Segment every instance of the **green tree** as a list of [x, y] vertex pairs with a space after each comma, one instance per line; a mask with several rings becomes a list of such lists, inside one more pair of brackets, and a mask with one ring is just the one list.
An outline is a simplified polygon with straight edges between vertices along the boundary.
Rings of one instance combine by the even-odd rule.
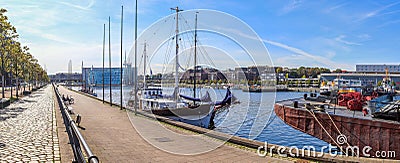
[[277, 67], [276, 69], [276, 73], [280, 73], [283, 72], [283, 68], [281, 67]]
[[[0, 8], [0, 13], [0, 63], [1, 68], [0, 75], [6, 78], [21, 79], [29, 83], [33, 83], [37, 84], [43, 82], [48, 82], [49, 80], [47, 73], [38, 63], [36, 59], [29, 53], [29, 47], [20, 45], [22, 44], [16, 40], [20, 37], [18, 36], [17, 29], [8, 21], [8, 17], [5, 15], [8, 10]], [[2, 94], [4, 98], [4, 91]]]
[[343, 71], [341, 69], [337, 69], [332, 72], [336, 73], [341, 73]]

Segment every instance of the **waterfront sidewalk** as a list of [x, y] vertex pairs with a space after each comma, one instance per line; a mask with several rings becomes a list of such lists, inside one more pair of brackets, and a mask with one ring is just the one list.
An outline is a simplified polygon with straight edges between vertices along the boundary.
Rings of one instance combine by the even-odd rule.
[[9, 106], [3, 109], [0, 109], [0, 162], [60, 162], [58, 139], [56, 128], [56, 121], [54, 108], [53, 93], [52, 87], [49, 85], [13, 103]]
[[[209, 143], [222, 143], [218, 140], [214, 140], [205, 136], [201, 136], [197, 138], [183, 139], [167, 132], [157, 129], [156, 121], [139, 116], [130, 116], [132, 121], [141, 126], [134, 126], [142, 129], [140, 134], [146, 134], [147, 141], [141, 137], [132, 125], [126, 111], [118, 109], [120, 107], [112, 107], [108, 104], [104, 104], [100, 101], [72, 91], [68, 90], [64, 87], [59, 87], [60, 94], [73, 95], [76, 104], [72, 104], [74, 111], [82, 116], [81, 126], [85, 129], [80, 131], [95, 155], [97, 155], [101, 162], [222, 162], [288, 162], [288, 160], [282, 160], [277, 158], [267, 157], [259, 157], [254, 150], [247, 150], [241, 149], [225, 144], [216, 149], [203, 154], [191, 155], [183, 155], [168, 153], [153, 146], [148, 142], [163, 144], [171, 148], [183, 146], [184, 143], [188, 149], [194, 150], [211, 144]], [[188, 134], [192, 134], [179, 128], [169, 127], [177, 132], [182, 132]], [[160, 139], [152, 139], [151, 135], [155, 138]], [[129, 110], [128, 114], [132, 114]]]

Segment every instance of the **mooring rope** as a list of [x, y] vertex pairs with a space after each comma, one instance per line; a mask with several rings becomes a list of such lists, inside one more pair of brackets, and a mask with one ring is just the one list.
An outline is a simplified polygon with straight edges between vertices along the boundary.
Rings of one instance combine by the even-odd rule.
[[[329, 113], [325, 112], [328, 116], [337, 130], [339, 134], [339, 135], [343, 135], [335, 123], [331, 117]], [[349, 147], [351, 145], [346, 141], [346, 143]]]
[[333, 138], [321, 123], [315, 115], [313, 111], [312, 113], [309, 109], [305, 108], [314, 118], [317, 122], [322, 128], [325, 132], [337, 146], [341, 148], [339, 149], [345, 154], [346, 154], [343, 150], [341, 146], [339, 146], [339, 145]]

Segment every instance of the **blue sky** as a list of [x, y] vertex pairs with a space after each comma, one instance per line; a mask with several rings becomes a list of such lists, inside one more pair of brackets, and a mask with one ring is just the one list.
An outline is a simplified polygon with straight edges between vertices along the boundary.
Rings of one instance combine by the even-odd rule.
[[[240, 19], [249, 25], [260, 36], [268, 50], [274, 65], [293, 67], [302, 66], [316, 66], [354, 70], [357, 63], [388, 63], [399, 64], [400, 38], [400, 1], [339, 1], [275, 0], [271, 1], [265, 0], [242, 1], [236, 0], [196, 0], [139, 0], [138, 29], [139, 33], [156, 21], [172, 13], [168, 8], [176, 6], [186, 10], [195, 9], [212, 9], [228, 13]], [[112, 55], [113, 65], [119, 66], [120, 14], [121, 5], [124, 5], [124, 48], [129, 52], [133, 44], [134, 32], [134, 1], [122, 0], [61, 0], [57, 1], [49, 0], [1, 0], [0, 6], [7, 9], [9, 18], [21, 36], [20, 41], [31, 48], [32, 53], [42, 65], [45, 65], [49, 73], [64, 72], [68, 70], [68, 60], [72, 60], [74, 71], [79, 71], [83, 59], [85, 66], [101, 66], [102, 56], [103, 23], [107, 23], [109, 15], [112, 21], [111, 27]]]

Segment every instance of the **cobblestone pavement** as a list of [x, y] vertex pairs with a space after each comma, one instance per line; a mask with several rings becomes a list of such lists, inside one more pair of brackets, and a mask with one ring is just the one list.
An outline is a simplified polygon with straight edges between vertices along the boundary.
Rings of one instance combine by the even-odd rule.
[[6, 108], [0, 110], [0, 162], [61, 162], [60, 153], [57, 134], [53, 96], [52, 86], [47, 86], [29, 96], [23, 98], [19, 101], [12, 104]]

